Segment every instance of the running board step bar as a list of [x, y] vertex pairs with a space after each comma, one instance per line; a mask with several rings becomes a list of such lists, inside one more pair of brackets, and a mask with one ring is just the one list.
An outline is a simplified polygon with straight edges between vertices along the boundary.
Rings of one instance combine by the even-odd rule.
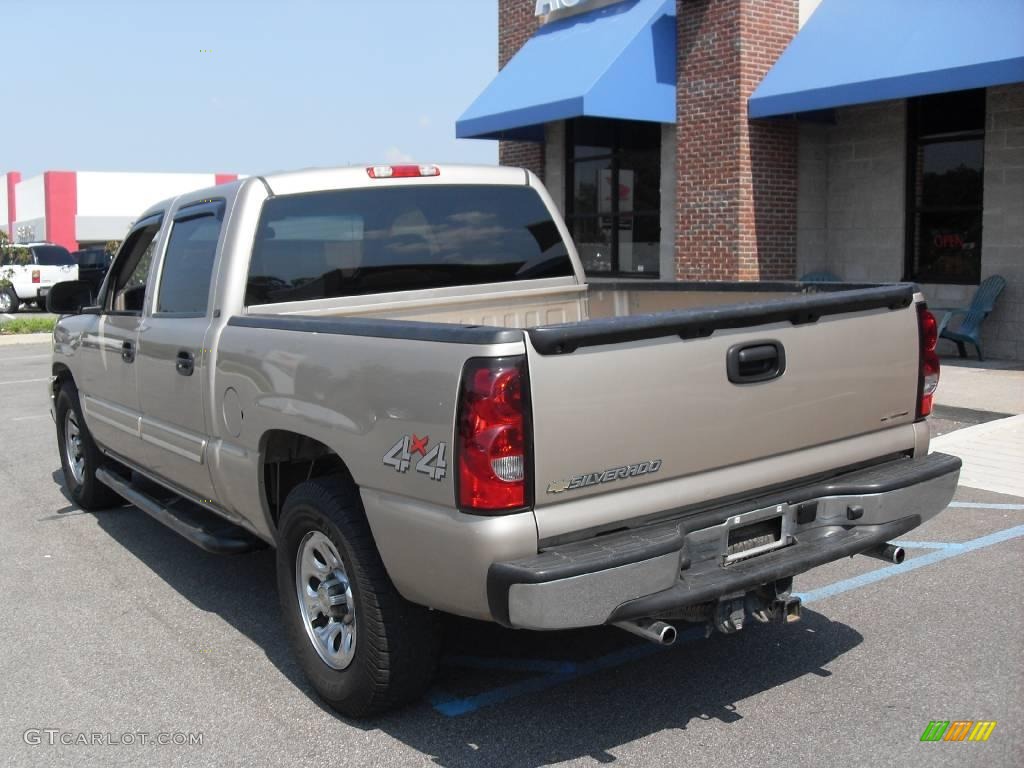
[[239, 527], [192, 502], [179, 496], [168, 502], [157, 500], [114, 472], [101, 467], [96, 473], [97, 480], [152, 517], [205, 551], [217, 554], [239, 554], [264, 548], [266, 544]]

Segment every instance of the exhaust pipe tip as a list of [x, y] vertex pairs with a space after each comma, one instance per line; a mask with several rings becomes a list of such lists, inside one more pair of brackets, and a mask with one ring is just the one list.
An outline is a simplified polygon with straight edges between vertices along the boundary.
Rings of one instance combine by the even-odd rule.
[[615, 626], [661, 646], [671, 646], [676, 642], [677, 634], [675, 627], [662, 621], [638, 620], [630, 621], [615, 622]]
[[902, 564], [905, 559], [905, 550], [901, 547], [893, 544], [887, 543], [872, 548], [863, 552], [862, 554], [894, 564]]

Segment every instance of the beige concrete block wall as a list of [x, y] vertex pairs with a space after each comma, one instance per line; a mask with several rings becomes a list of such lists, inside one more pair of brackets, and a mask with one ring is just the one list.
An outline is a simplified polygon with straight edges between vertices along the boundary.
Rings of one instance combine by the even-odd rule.
[[544, 144], [545, 166], [544, 180], [546, 188], [554, 201], [560, 213], [564, 216], [566, 211], [566, 177], [565, 172], [567, 155], [566, 136], [566, 124], [562, 121], [545, 124], [545, 137]]
[[811, 271], [828, 270], [846, 281], [897, 281], [902, 278], [904, 245], [904, 209], [906, 106], [904, 101], [890, 101], [835, 110], [834, 125], [808, 123], [801, 126], [799, 156], [797, 259], [799, 276]]
[[982, 279], [993, 274], [1001, 274], [1007, 281], [1007, 286], [983, 328], [983, 343], [986, 354], [994, 357], [1024, 360], [1024, 84], [990, 88], [987, 95], [984, 182], [984, 204], [982, 246]]
[[829, 269], [827, 241], [828, 223], [827, 211], [828, 205], [828, 126], [814, 123], [803, 123], [800, 127], [798, 143], [797, 247], [797, 276]]
[[836, 110], [837, 124], [827, 132], [827, 268], [847, 281], [898, 281], [902, 278], [905, 241], [905, 166], [906, 102], [891, 101]]

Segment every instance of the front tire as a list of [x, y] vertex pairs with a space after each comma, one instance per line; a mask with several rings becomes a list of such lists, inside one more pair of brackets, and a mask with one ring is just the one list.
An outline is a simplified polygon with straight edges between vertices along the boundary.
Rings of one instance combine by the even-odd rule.
[[277, 552], [277, 575], [279, 596], [289, 640], [308, 679], [326, 703], [343, 715], [362, 718], [420, 698], [432, 679], [440, 648], [437, 618], [428, 610], [404, 600], [398, 593], [387, 574], [367, 522], [358, 491], [349, 479], [335, 476], [310, 480], [293, 488], [282, 509]]
[[98, 481], [95, 476], [96, 471], [105, 464], [104, 457], [93, 440], [84, 420], [76, 387], [70, 382], [65, 382], [59, 391], [56, 402], [56, 426], [58, 446], [66, 488], [74, 501], [84, 510], [91, 511], [123, 505], [123, 500], [112, 490]]

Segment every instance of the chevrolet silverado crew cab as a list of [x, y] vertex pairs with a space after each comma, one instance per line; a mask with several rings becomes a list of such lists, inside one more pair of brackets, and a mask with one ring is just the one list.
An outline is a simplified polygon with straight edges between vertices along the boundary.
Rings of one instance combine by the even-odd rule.
[[0, 253], [0, 314], [17, 312], [23, 304], [44, 305], [50, 289], [55, 283], [78, 280], [78, 268], [69, 251], [62, 246], [43, 242], [10, 245], [9, 254]]
[[935, 322], [913, 285], [587, 283], [569, 234], [548, 193], [531, 172], [506, 167], [377, 166], [256, 176], [161, 202], [141, 215], [121, 246], [97, 297], [83, 281], [55, 286], [50, 310], [63, 313], [53, 335], [52, 402], [64, 479], [74, 500], [85, 510], [130, 502], [208, 551], [241, 552], [263, 544], [276, 547], [277, 582], [287, 633], [304, 671], [325, 701], [347, 716], [366, 715], [417, 697], [430, 682], [439, 650], [438, 617], [445, 612], [531, 631], [615, 625], [656, 642], [672, 643], [678, 622], [696, 622], [732, 633], [748, 622], [800, 618], [791, 579], [816, 566], [861, 552], [898, 562], [903, 552], [889, 543], [944, 509], [958, 484], [959, 459], [929, 452], [927, 417], [938, 378]]

